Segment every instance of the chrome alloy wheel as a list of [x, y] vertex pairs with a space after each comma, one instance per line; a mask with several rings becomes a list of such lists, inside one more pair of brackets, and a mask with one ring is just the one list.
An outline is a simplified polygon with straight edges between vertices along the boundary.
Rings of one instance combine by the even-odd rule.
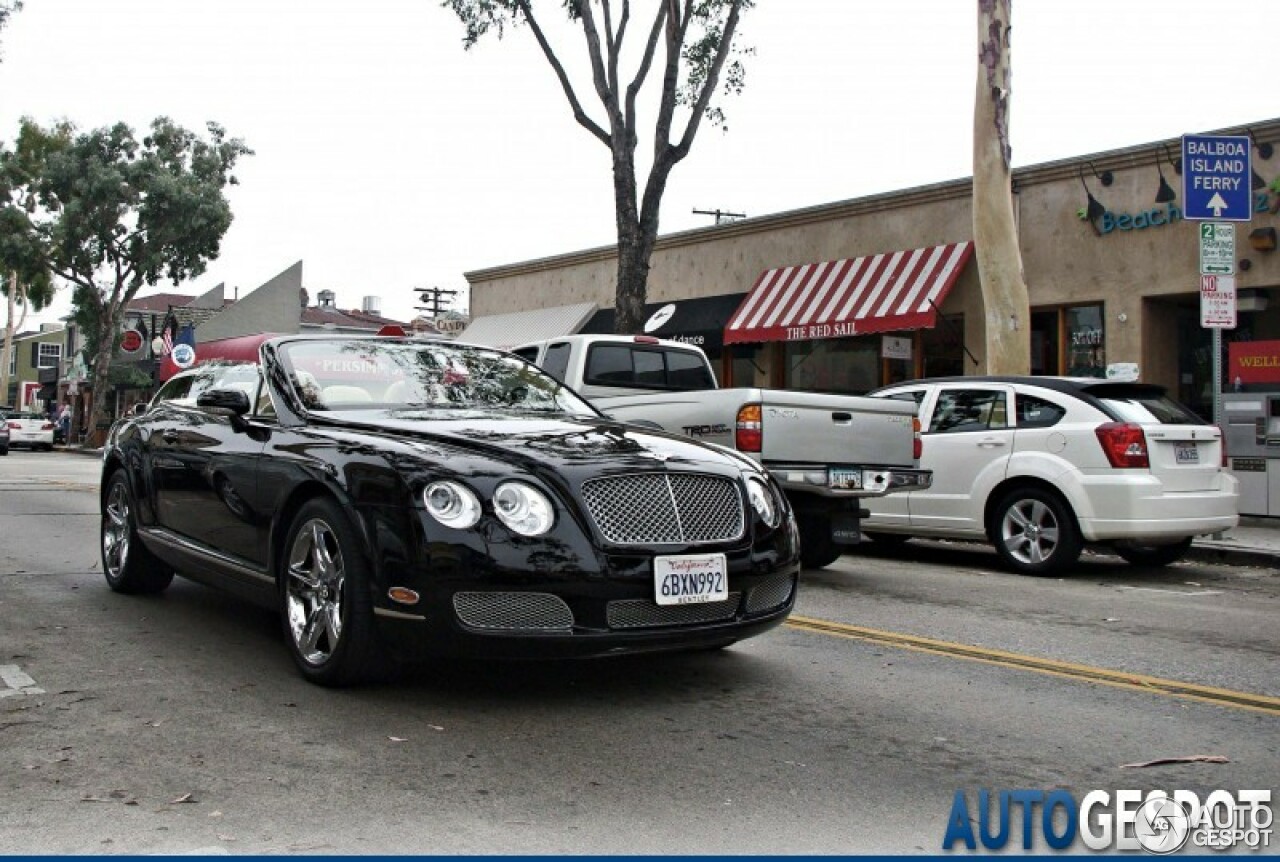
[[1022, 499], [1008, 507], [1001, 524], [1001, 540], [1011, 557], [1023, 564], [1038, 565], [1050, 559], [1059, 545], [1060, 537], [1060, 525], [1054, 511], [1039, 499]]
[[129, 497], [124, 482], [118, 482], [111, 487], [108, 497], [101, 529], [101, 538], [104, 564], [107, 576], [114, 581], [121, 579], [128, 563], [131, 531]]
[[288, 627], [299, 655], [310, 665], [318, 666], [329, 660], [340, 643], [343, 627], [343, 594], [345, 582], [344, 566], [339, 542], [331, 526], [323, 520], [316, 518], [305, 523], [297, 533], [290, 551], [286, 585], [286, 610]]

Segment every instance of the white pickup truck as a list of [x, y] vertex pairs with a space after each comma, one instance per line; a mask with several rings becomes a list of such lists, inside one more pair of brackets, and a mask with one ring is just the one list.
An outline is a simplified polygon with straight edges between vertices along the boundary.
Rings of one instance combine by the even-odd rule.
[[932, 472], [918, 469], [920, 439], [914, 404], [890, 399], [754, 388], [719, 389], [706, 354], [692, 345], [645, 336], [577, 335], [524, 344], [512, 351], [565, 383], [607, 415], [618, 420], [661, 428], [668, 432], [735, 449], [765, 465], [783, 488], [797, 515], [804, 565], [816, 568], [833, 563], [847, 546], [860, 540], [861, 498], [930, 487]]

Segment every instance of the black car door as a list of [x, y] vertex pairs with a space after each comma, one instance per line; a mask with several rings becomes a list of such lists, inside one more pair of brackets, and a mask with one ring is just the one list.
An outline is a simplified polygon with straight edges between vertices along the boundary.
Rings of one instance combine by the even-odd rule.
[[256, 468], [264, 446], [265, 435], [255, 432], [247, 421], [195, 406], [191, 398], [161, 406], [150, 439], [158, 518], [160, 525], [211, 552], [262, 567], [260, 547], [268, 514], [255, 511], [251, 503], [256, 495]]

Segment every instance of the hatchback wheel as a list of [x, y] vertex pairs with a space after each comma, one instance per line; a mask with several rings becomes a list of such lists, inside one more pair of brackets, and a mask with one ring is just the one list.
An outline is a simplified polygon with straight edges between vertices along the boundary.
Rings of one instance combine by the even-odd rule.
[[1008, 566], [1020, 574], [1042, 576], [1057, 574], [1077, 562], [1082, 548], [1082, 541], [1070, 508], [1053, 493], [1037, 488], [1014, 489], [1003, 498], [994, 511], [992, 537], [997, 550]]
[[370, 580], [357, 534], [342, 509], [330, 499], [315, 499], [305, 504], [296, 517], [286, 542], [286, 567], [280, 586], [283, 625], [293, 659], [305, 678], [320, 685], [339, 686], [355, 684], [373, 677], [379, 655], [374, 626]]
[[1183, 558], [1192, 545], [1192, 536], [1170, 544], [1153, 545], [1128, 542], [1117, 543], [1114, 548], [1117, 554], [1133, 565], [1149, 567], [1162, 567], [1173, 563]]
[[134, 507], [126, 475], [123, 470], [117, 470], [108, 480], [101, 516], [100, 543], [104, 574], [111, 590], [127, 594], [148, 594], [159, 593], [168, 587], [174, 576], [173, 570], [158, 559], [137, 539], [134, 518]]

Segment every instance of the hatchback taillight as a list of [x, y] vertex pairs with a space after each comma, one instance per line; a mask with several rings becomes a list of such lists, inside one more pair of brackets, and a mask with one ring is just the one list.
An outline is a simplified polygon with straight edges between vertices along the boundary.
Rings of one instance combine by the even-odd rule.
[[741, 407], [737, 414], [735, 440], [735, 446], [738, 451], [758, 453], [762, 451], [762, 409], [760, 404], [748, 404]]
[[41, 431], [47, 431], [54, 430], [54, 423], [44, 423], [41, 427]]
[[1149, 468], [1149, 459], [1144, 431], [1138, 424], [1112, 422], [1100, 425], [1094, 430], [1106, 456], [1113, 468]]
[[7, 422], [7, 428], [20, 431], [21, 427], [20, 423], [14, 422]]

